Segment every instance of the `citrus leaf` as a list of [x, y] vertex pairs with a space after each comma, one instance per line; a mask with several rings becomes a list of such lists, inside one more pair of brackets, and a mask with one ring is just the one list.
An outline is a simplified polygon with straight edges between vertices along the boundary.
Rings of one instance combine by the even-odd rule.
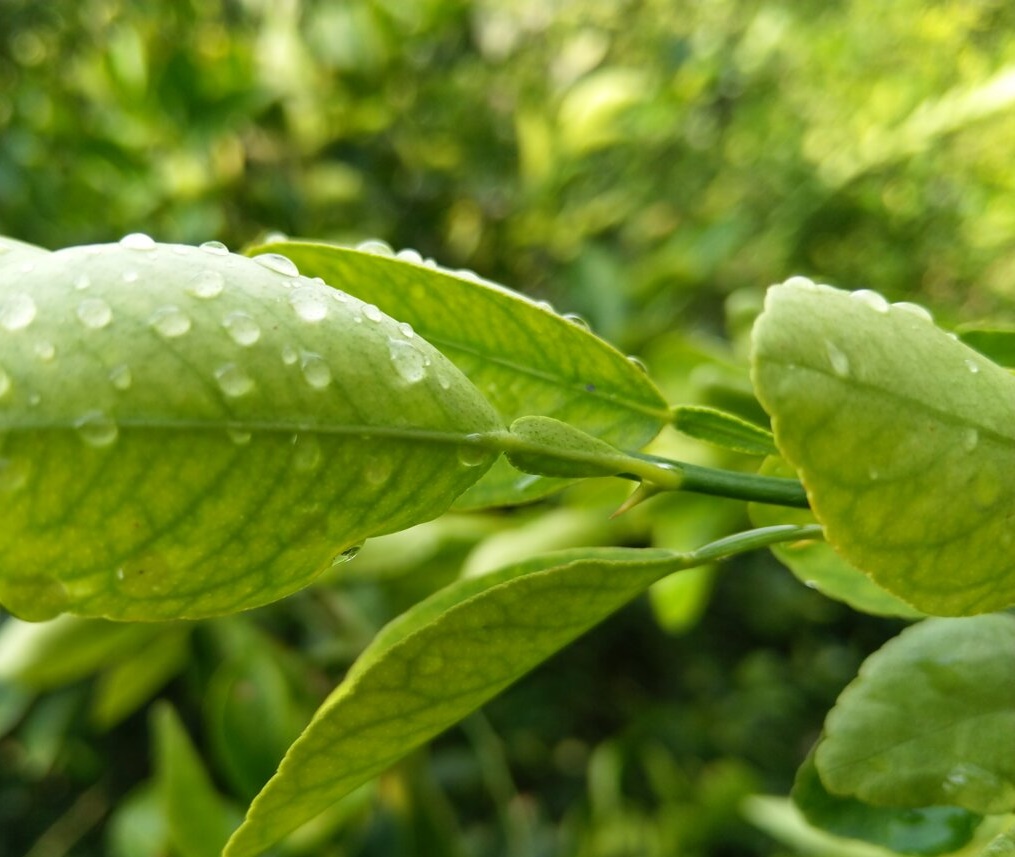
[[474, 386], [434, 348], [375, 307], [299, 275], [290, 261], [276, 255], [253, 259], [227, 253], [221, 245], [157, 245], [145, 236], [129, 236], [117, 245], [82, 247], [33, 256], [30, 269], [0, 272], [0, 563], [0, 602], [26, 619], [46, 618], [62, 611], [121, 619], [191, 618], [237, 611], [275, 600], [307, 584], [333, 560], [371, 535], [394, 531], [439, 515], [492, 464], [497, 452], [471, 446], [466, 461], [460, 455], [465, 436], [503, 430], [497, 416]]
[[587, 548], [539, 558], [448, 586], [403, 614], [382, 629], [290, 749], [273, 778], [253, 802], [245, 820], [226, 847], [228, 857], [256, 855], [487, 701], [521, 676], [667, 574], [798, 534], [798, 527], [751, 531], [687, 553], [647, 549]]
[[1015, 482], [1003, 475], [1015, 471], [1015, 377], [933, 326], [926, 312], [909, 304], [891, 306], [875, 292], [845, 292], [799, 279], [771, 288], [753, 334], [753, 378], [759, 397], [771, 416], [779, 450], [799, 473], [829, 542], [853, 565], [870, 575], [878, 584], [926, 614], [963, 615], [993, 611], [1015, 603], [1015, 570], [1012, 547], [1015, 536], [1007, 512], [1015, 503]]
[[[522, 416], [535, 415], [554, 417], [624, 450], [641, 449], [670, 420], [666, 401], [641, 368], [588, 330], [517, 293], [464, 271], [456, 273], [408, 261], [410, 253], [400, 259], [327, 244], [287, 241], [250, 248], [251, 253], [276, 252], [286, 254], [308, 272], [375, 304], [398, 319], [409, 323], [460, 368], [488, 398], [507, 425]], [[537, 476], [522, 476], [502, 460], [455, 504], [460, 508], [475, 508], [534, 500], [561, 486], [561, 481]]]
[[632, 460], [609, 444], [570, 425], [548, 417], [530, 416], [517, 419], [510, 426], [511, 435], [522, 442], [518, 449], [508, 449], [506, 459], [516, 468], [528, 473], [580, 478], [615, 475], [624, 471]]
[[901, 854], [936, 855], [953, 852], [972, 841], [981, 821], [980, 816], [957, 807], [941, 806], [918, 808], [875, 807], [850, 797], [832, 795], [825, 788], [817, 772], [812, 751], [798, 770], [792, 790], [793, 801], [812, 825], [838, 836], [865, 841]]
[[824, 735], [814, 757], [823, 784], [833, 794], [853, 796], [872, 805], [901, 807], [951, 805], [986, 815], [1010, 812], [1015, 805], [1015, 657], [1015, 615], [997, 614], [957, 619], [929, 619], [908, 628], [865, 661], [857, 678], [847, 687], [826, 719]]
[[672, 421], [673, 426], [685, 435], [737, 452], [753, 455], [768, 455], [777, 452], [771, 432], [730, 413], [706, 406], [686, 405], [673, 408]]

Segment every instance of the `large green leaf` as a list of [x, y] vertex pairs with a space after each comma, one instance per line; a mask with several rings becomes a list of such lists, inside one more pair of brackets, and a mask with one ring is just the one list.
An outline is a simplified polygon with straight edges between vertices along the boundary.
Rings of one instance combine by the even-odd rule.
[[1015, 616], [1007, 613], [957, 619], [928, 619], [903, 631], [865, 662], [858, 677], [847, 687], [826, 719], [824, 737], [817, 747], [815, 761], [823, 784], [834, 794], [852, 796], [873, 805], [901, 807], [951, 805], [982, 814], [1000, 814], [1015, 809]]
[[[550, 416], [625, 450], [641, 449], [668, 422], [669, 412], [665, 400], [640, 367], [580, 325], [525, 297], [467, 272], [456, 273], [410, 261], [411, 253], [399, 258], [325, 244], [285, 241], [254, 247], [250, 252], [279, 252], [287, 255], [308, 272], [373, 303], [391, 315], [411, 325], [445, 354], [477, 385], [498, 410], [505, 424], [528, 415]], [[462, 509], [527, 501], [545, 495], [561, 484], [559, 480], [519, 474], [502, 460], [456, 504]]]
[[288, 752], [277, 773], [252, 804], [245, 821], [226, 847], [228, 857], [258, 854], [430, 738], [447, 728], [666, 574], [779, 540], [809, 533], [807, 528], [779, 527], [745, 533], [687, 553], [648, 549], [596, 548], [569, 551], [524, 562], [478, 578], [465, 579], [433, 595], [393, 621], [378, 634]]
[[501, 430], [500, 420], [473, 385], [431, 345], [374, 306], [299, 275], [291, 262], [275, 255], [253, 259], [227, 253], [221, 245], [158, 245], [143, 236], [129, 236], [118, 244], [33, 254], [24, 264], [0, 269], [0, 603], [26, 618], [44, 618], [63, 611], [122, 619], [198, 617], [250, 608], [297, 590], [369, 535], [394, 531], [439, 515], [490, 466], [497, 454], [463, 439], [472, 434]]
[[853, 565], [870, 574], [878, 584], [928, 614], [961, 615], [996, 610], [1015, 603], [1015, 532], [1008, 514], [1015, 505], [1015, 481], [1006, 475], [1015, 472], [1015, 377], [933, 326], [926, 312], [909, 304], [891, 306], [875, 292], [844, 292], [798, 278], [770, 290], [753, 334], [753, 376], [759, 397], [772, 416], [777, 443], [784, 456], [799, 472], [830, 543]]

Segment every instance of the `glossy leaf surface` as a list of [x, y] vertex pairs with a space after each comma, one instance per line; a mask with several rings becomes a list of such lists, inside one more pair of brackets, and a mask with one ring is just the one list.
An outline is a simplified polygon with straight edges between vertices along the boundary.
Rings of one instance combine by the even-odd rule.
[[817, 748], [815, 760], [822, 781], [833, 794], [852, 796], [874, 805], [901, 807], [951, 805], [986, 815], [1010, 812], [1015, 805], [1015, 660], [1015, 615], [997, 614], [959, 619], [928, 619], [907, 629], [865, 661], [857, 678], [847, 687], [826, 719], [824, 736]]
[[799, 473], [829, 542], [853, 565], [870, 574], [877, 583], [927, 614], [964, 615], [1000, 609], [1015, 603], [1015, 532], [1008, 513], [1015, 505], [1015, 481], [1004, 476], [1015, 471], [1015, 377], [935, 327], [925, 312], [908, 304], [891, 306], [875, 292], [846, 292], [798, 279], [770, 289], [753, 338], [753, 376], [758, 395], [771, 415], [779, 450]]
[[271, 601], [302, 587], [347, 550], [371, 535], [397, 530], [439, 515], [490, 466], [497, 454], [481, 449], [460, 457], [462, 437], [501, 429], [499, 419], [473, 385], [433, 347], [369, 304], [299, 275], [290, 261], [274, 256], [253, 260], [228, 253], [220, 246], [157, 245], [145, 236], [129, 236], [119, 243], [37, 254], [15, 270], [0, 268], [0, 563], [0, 602], [24, 618], [44, 618], [62, 611], [124, 619], [198, 617], [240, 610]]
[[[251, 252], [282, 252], [298, 263], [302, 269], [379, 306], [389, 314], [409, 324], [449, 357], [484, 393], [507, 425], [523, 415], [547, 416], [566, 422], [625, 451], [640, 449], [670, 420], [666, 402], [644, 372], [630, 360], [580, 325], [515, 292], [466, 272], [459, 274], [400, 259], [331, 245], [300, 242], [280, 242], [253, 248]], [[472, 508], [518, 502], [544, 496], [562, 483], [544, 477], [520, 475], [505, 462], [500, 462], [456, 504]]]
[[797, 529], [790, 527], [741, 534], [687, 554], [661, 550], [612, 548], [574, 550], [532, 560], [477, 578], [463, 580], [433, 595], [390, 623], [378, 634], [285, 757], [278, 772], [252, 804], [246, 819], [225, 850], [228, 857], [260, 854], [278, 840], [500, 692], [519, 677], [647, 588], [651, 583], [672, 572], [791, 536]]

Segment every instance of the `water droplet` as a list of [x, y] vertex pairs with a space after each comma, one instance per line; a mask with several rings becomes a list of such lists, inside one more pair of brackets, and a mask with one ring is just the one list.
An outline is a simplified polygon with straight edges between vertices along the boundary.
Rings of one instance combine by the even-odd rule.
[[241, 397], [251, 392], [255, 386], [254, 380], [241, 368], [233, 363], [227, 363], [215, 370], [215, 377], [223, 393], [231, 397]]
[[191, 319], [178, 307], [169, 305], [158, 309], [149, 317], [149, 324], [162, 336], [166, 338], [175, 338], [186, 334], [191, 328]]
[[119, 364], [111, 369], [108, 376], [111, 383], [116, 389], [123, 391], [129, 389], [132, 383], [132, 373], [130, 367], [125, 364]]
[[219, 271], [208, 269], [197, 274], [191, 279], [186, 288], [189, 293], [196, 297], [203, 299], [210, 299], [216, 297], [224, 291], [224, 277]]
[[268, 269], [285, 276], [294, 277], [299, 276], [299, 271], [296, 265], [287, 257], [283, 255], [275, 253], [265, 253], [253, 257], [253, 261]]
[[383, 319], [383, 314], [378, 307], [372, 304], [365, 304], [363, 308], [363, 315], [372, 322], [379, 322]]
[[318, 439], [312, 434], [293, 435], [293, 444], [294, 448], [292, 461], [294, 469], [300, 472], [309, 472], [317, 468], [321, 462], [321, 449]]
[[343, 291], [336, 289], [330, 289], [329, 293], [333, 301], [340, 303], [348, 303], [348, 295]]
[[91, 446], [99, 448], [109, 446], [115, 442], [118, 436], [118, 428], [114, 420], [102, 411], [94, 410], [86, 413], [76, 420], [74, 425], [80, 437]]
[[820, 588], [818, 584], [817, 581], [810, 579], [804, 581], [806, 587], [816, 590]]
[[0, 492], [7, 493], [13, 493], [24, 487], [28, 481], [30, 469], [28, 462], [18, 459], [0, 458]]
[[798, 275], [789, 278], [782, 284], [794, 288], [809, 290], [814, 291], [818, 286], [810, 279], [806, 277]]
[[90, 277], [86, 274], [80, 274], [73, 280], [73, 287], [77, 290], [84, 290], [90, 287], [91, 283]]
[[237, 310], [227, 314], [222, 321], [222, 325], [234, 342], [243, 347], [249, 347], [256, 343], [260, 337], [261, 331], [259, 326], [252, 316], [245, 312]]
[[398, 251], [395, 258], [414, 264], [422, 264], [423, 258], [419, 252], [410, 248], [406, 248]]
[[850, 366], [848, 356], [831, 341], [826, 341], [826, 351], [834, 373], [841, 378], [849, 376]]
[[578, 327], [582, 328], [583, 330], [590, 331], [591, 327], [587, 320], [580, 315], [572, 313], [562, 315], [564, 319]]
[[227, 428], [227, 434], [230, 440], [235, 444], [239, 446], [243, 446], [248, 444], [252, 438], [252, 434], [250, 431], [234, 428]]
[[11, 379], [7, 372], [0, 367], [0, 399], [6, 396], [10, 390], [12, 385]]
[[56, 353], [54, 345], [50, 342], [45, 340], [40, 340], [34, 344], [34, 352], [39, 359], [45, 362], [49, 362], [53, 360]]
[[307, 322], [315, 323], [324, 319], [328, 313], [328, 308], [323, 296], [318, 288], [312, 287], [299, 287], [290, 294], [289, 301], [293, 310], [300, 319]]
[[648, 374], [648, 367], [641, 359], [633, 355], [627, 355], [627, 361], [644, 374]]
[[332, 567], [340, 565], [350, 561], [356, 557], [362, 548], [362, 545], [354, 545], [338, 554], [334, 557], [331, 563]]
[[970, 428], [963, 431], [962, 436], [962, 446], [967, 451], [973, 451], [977, 446], [979, 442], [979, 434], [977, 430], [973, 428]]
[[229, 251], [227, 246], [224, 243], [214, 240], [204, 242], [200, 245], [200, 249], [208, 253], [215, 255], [228, 255]]
[[399, 340], [390, 340], [389, 345], [389, 353], [395, 370], [404, 382], [411, 384], [419, 383], [426, 376], [426, 364], [424, 355], [414, 347], [411, 343]]
[[31, 297], [23, 293], [15, 293], [6, 298], [0, 308], [0, 326], [9, 331], [15, 331], [28, 327], [36, 316], [37, 308]]
[[399, 322], [397, 326], [400, 333], [407, 339], [412, 339], [415, 335], [412, 327], [409, 323], [403, 322]]
[[383, 241], [377, 240], [367, 240], [356, 245], [355, 249], [362, 252], [374, 255], [383, 256], [394, 256], [395, 254], [393, 249], [390, 245]]
[[156, 248], [156, 243], [149, 235], [142, 233], [131, 233], [122, 237], [119, 242], [120, 246], [128, 249], [137, 250], [150, 250]]
[[285, 365], [293, 365], [298, 361], [299, 355], [296, 349], [292, 345], [286, 344], [281, 347], [281, 356], [282, 360]]
[[927, 322], [933, 323], [933, 317], [929, 310], [918, 304], [904, 301], [892, 303], [892, 307]]
[[887, 300], [879, 293], [875, 291], [867, 289], [862, 289], [850, 292], [850, 297], [861, 302], [868, 307], [880, 313], [888, 313], [890, 305]]
[[868, 470], [868, 476], [871, 481], [878, 481], [880, 477], [880, 473], [875, 467], [870, 467]]
[[301, 355], [300, 363], [303, 376], [308, 384], [316, 389], [322, 389], [328, 386], [332, 379], [331, 371], [326, 361], [318, 354], [304, 350]]
[[980, 373], [980, 367], [974, 360], [970, 359], [965, 359], [964, 363], [970, 373], [975, 374]]
[[133, 557], [116, 570], [115, 575], [123, 591], [133, 596], [143, 598], [165, 594], [173, 588], [177, 579], [166, 560], [158, 554], [148, 554], [137, 557]]
[[129, 284], [136, 282], [139, 278], [139, 273], [135, 270], [127, 270], [122, 274], [122, 278], [124, 282]]
[[481, 446], [482, 440], [482, 435], [478, 434], [469, 434], [464, 439], [464, 443], [458, 446], [457, 455], [459, 462], [466, 467], [474, 467], [482, 464], [489, 459], [490, 453]]
[[81, 322], [87, 327], [94, 329], [100, 329], [108, 325], [112, 319], [112, 311], [109, 305], [101, 298], [90, 298], [81, 301], [76, 308], [76, 314]]

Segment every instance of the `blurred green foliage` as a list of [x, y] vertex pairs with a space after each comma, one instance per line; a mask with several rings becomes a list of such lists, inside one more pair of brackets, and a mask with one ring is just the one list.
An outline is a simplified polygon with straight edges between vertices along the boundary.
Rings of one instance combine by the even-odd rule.
[[[375, 237], [490, 277], [584, 315], [604, 337], [645, 356], [672, 401], [720, 405], [759, 418], [740, 358], [765, 286], [798, 271], [835, 284], [924, 299], [953, 320], [1015, 315], [1015, 179], [1008, 143], [1015, 134], [1015, 11], [1003, 0], [789, 3], [772, 0], [195, 0], [0, 0], [0, 233], [53, 248], [144, 231], [163, 241], [221, 240], [236, 248], [270, 231], [345, 242]], [[441, 740], [301, 833], [284, 853], [316, 855], [576, 855], [580, 857], [774, 855], [787, 852], [740, 818], [740, 801], [754, 791], [786, 793], [830, 703], [864, 657], [899, 627], [897, 623], [861, 617], [807, 589], [765, 555], [665, 588], [621, 613]], [[607, 524], [623, 489], [592, 484], [538, 508], [445, 520], [372, 544], [339, 576], [272, 608], [208, 623], [139, 627], [62, 620], [31, 636], [11, 620], [0, 625], [0, 849], [2, 857], [191, 855], [190, 829], [171, 828], [187, 787], [220, 793], [222, 823], [255, 792], [315, 707], [381, 623], [457, 575], [571, 543], [700, 544], [743, 519], [743, 508], [663, 498]], [[715, 455], [669, 435], [660, 446], [715, 464]]]

